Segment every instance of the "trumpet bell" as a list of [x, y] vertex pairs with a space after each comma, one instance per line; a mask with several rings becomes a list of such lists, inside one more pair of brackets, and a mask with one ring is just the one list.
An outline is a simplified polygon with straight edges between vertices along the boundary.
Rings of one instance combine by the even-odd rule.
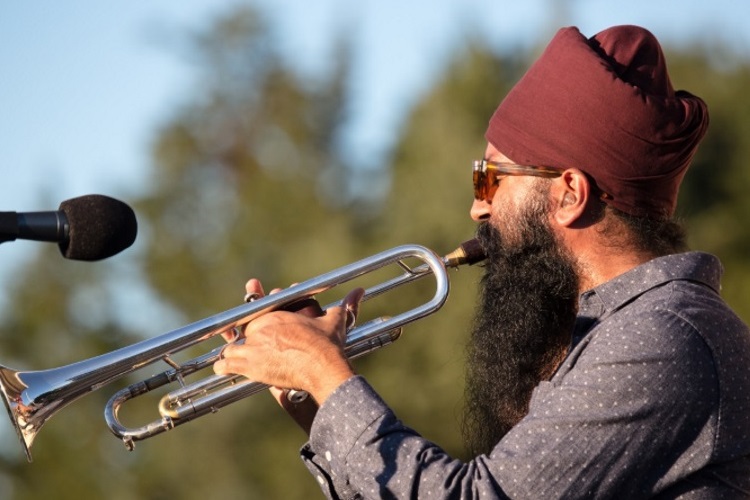
[[39, 429], [50, 415], [52, 408], [46, 405], [42, 407], [42, 411], [36, 410], [33, 406], [29, 406], [24, 398], [29, 388], [25, 379], [29, 372], [20, 372], [0, 365], [0, 387], [9, 417], [29, 462], [32, 460], [30, 449]]
[[98, 388], [96, 380], [102, 380], [102, 373], [97, 373], [99, 366], [96, 362], [97, 358], [54, 369], [37, 371], [19, 371], [0, 365], [0, 387], [7, 412], [28, 460], [32, 462], [31, 447], [37, 434], [47, 420], [60, 410], [80, 397]]

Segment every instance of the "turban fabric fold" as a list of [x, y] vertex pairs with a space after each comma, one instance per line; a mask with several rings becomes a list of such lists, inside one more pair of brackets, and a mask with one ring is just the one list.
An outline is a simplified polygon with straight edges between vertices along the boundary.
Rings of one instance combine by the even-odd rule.
[[673, 89], [660, 45], [651, 32], [636, 26], [616, 26], [587, 39], [574, 27], [560, 29], [541, 56], [506, 96], [491, 118], [486, 134], [487, 140], [515, 163], [547, 166], [561, 169], [578, 168], [593, 178], [597, 186], [608, 195], [607, 203], [625, 212], [638, 216], [667, 217], [674, 213], [679, 185], [708, 126], [708, 109], [701, 99], [685, 91]]

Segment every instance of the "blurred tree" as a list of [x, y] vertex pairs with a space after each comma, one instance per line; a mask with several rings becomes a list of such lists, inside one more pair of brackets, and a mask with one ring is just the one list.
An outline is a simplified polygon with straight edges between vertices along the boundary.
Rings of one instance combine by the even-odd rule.
[[747, 223], [747, 217], [750, 212], [750, 199], [745, 192], [750, 183], [750, 172], [745, 161], [750, 155], [750, 144], [746, 139], [750, 134], [750, 102], [745, 95], [750, 85], [750, 61], [741, 59], [726, 47], [713, 44], [672, 50], [669, 55], [670, 69], [675, 88], [685, 88], [702, 97], [708, 105], [710, 116], [709, 130], [685, 178], [681, 191], [678, 210], [688, 225], [691, 247], [716, 254], [721, 258], [725, 268], [722, 293], [725, 299], [746, 322], [750, 322], [750, 228]]
[[155, 179], [151, 193], [138, 204], [151, 236], [145, 257], [147, 274], [153, 286], [182, 309], [201, 317], [237, 300], [249, 269], [260, 274], [266, 283], [284, 285], [303, 276], [310, 261], [327, 260], [329, 245], [346, 248], [349, 212], [323, 198], [345, 192], [347, 171], [336, 154], [336, 134], [344, 113], [344, 89], [347, 59], [344, 49], [338, 56], [339, 63], [329, 81], [317, 86], [303, 80], [282, 65], [279, 55], [273, 52], [273, 36], [253, 12], [243, 11], [220, 21], [215, 30], [202, 37], [198, 48], [198, 64], [207, 76], [202, 95], [182, 109], [160, 132], [154, 145]]

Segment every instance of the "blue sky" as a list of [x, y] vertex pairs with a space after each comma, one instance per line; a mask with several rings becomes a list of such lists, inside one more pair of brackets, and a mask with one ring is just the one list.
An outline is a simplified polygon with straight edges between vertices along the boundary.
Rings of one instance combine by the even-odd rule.
[[[365, 161], [385, 151], [395, 139], [393, 132], [408, 105], [428, 86], [447, 56], [470, 36], [484, 37], [494, 48], [524, 46], [548, 39], [552, 29], [561, 23], [577, 25], [588, 35], [614, 24], [636, 23], [647, 27], [669, 44], [688, 43], [704, 38], [729, 41], [738, 53], [750, 56], [750, 4], [731, 0], [683, 1], [526, 0], [522, 2], [490, 0], [316, 0], [312, 2], [285, 0], [248, 1], [230, 0], [155, 0], [147, 2], [102, 2], [93, 0], [47, 1], [8, 2], [0, 8], [0, 177], [0, 211], [54, 210], [62, 200], [90, 193], [109, 194], [126, 200], [140, 191], [148, 168], [148, 144], [161, 119], [189, 93], [193, 75], [190, 65], [170, 43], [187, 30], [204, 27], [212, 17], [236, 4], [249, 3], [258, 7], [280, 30], [283, 51], [300, 71], [313, 73], [324, 70], [333, 38], [345, 29], [354, 35], [356, 53], [354, 115], [345, 140], [353, 155]], [[16, 242], [0, 245], [0, 282], [4, 282], [20, 257], [38, 243]]]

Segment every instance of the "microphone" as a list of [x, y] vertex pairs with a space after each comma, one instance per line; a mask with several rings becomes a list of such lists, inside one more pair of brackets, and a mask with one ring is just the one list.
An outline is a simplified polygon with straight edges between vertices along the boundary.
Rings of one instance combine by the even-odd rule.
[[57, 211], [20, 213], [14, 212], [0, 212], [0, 243], [20, 239], [51, 242], [57, 242], [63, 256], [68, 259], [88, 261], [96, 261], [112, 256], [129, 247], [135, 240], [137, 232], [137, 223], [133, 209], [121, 201], [102, 195], [87, 195], [62, 202]]

